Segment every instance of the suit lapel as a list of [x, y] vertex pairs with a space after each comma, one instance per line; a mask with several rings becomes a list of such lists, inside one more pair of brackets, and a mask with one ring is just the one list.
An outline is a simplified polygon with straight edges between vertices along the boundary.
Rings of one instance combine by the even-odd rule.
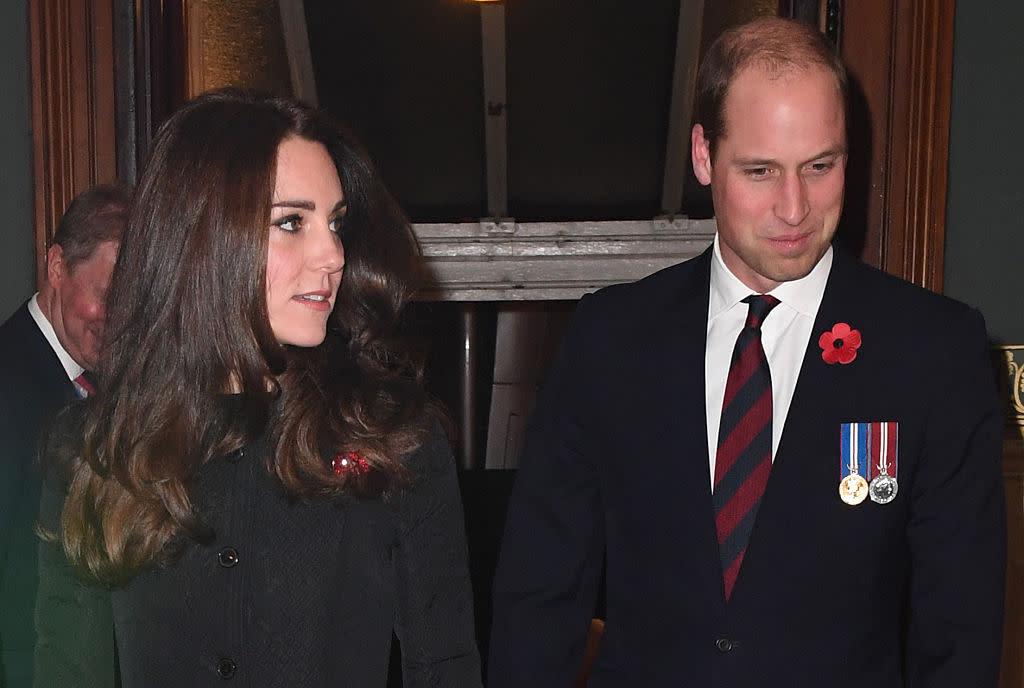
[[663, 360], [668, 361], [666, 379], [675, 387], [673, 403], [667, 404], [663, 421], [666, 425], [664, 455], [675, 459], [671, 462], [674, 473], [670, 484], [678, 490], [671, 522], [692, 524], [692, 530], [681, 556], [691, 560], [687, 563], [696, 567], [698, 589], [709, 600], [725, 601], [711, 498], [706, 415], [705, 376], [705, 358], [711, 252], [710, 248], [693, 261], [694, 268], [680, 286], [677, 298], [668, 304], [667, 314], [669, 350]]
[[13, 360], [18, 369], [34, 381], [30, 388], [36, 390], [36, 395], [49, 406], [58, 407], [77, 398], [74, 387], [67, 375], [58, 357], [29, 312], [28, 305], [24, 304], [9, 320], [11, 336], [16, 343], [13, 351], [8, 351], [5, 356]]

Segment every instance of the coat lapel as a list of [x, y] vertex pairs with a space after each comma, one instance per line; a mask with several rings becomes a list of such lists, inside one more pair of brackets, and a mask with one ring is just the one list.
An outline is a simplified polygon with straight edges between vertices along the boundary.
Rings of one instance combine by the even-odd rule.
[[674, 399], [665, 409], [664, 457], [672, 457], [670, 483], [677, 491], [670, 522], [691, 524], [685, 545], [680, 553], [696, 570], [698, 590], [707, 600], [725, 601], [711, 498], [706, 417], [705, 377], [705, 358], [711, 248], [693, 261], [694, 269], [687, 274], [674, 301], [667, 304], [668, 350], [662, 358], [669, 363], [664, 377], [674, 386]]

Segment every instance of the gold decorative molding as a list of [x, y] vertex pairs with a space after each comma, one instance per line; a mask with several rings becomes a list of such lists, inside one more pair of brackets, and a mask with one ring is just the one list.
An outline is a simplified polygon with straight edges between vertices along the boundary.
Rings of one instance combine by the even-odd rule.
[[995, 346], [997, 354], [1001, 382], [1000, 386], [1004, 402], [1006, 406], [1007, 422], [1011, 428], [1016, 428], [1021, 438], [1024, 439], [1024, 345]]

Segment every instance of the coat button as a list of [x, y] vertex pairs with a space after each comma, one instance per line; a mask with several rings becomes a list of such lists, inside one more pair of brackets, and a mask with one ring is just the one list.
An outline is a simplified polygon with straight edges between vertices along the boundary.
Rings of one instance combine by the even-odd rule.
[[223, 679], [231, 679], [235, 675], [237, 667], [236, 663], [229, 658], [221, 658], [218, 663], [217, 670], [218, 675]]
[[231, 568], [238, 564], [239, 560], [239, 555], [237, 550], [232, 547], [226, 547], [219, 551], [217, 555], [218, 563], [225, 568]]
[[715, 645], [718, 650], [723, 653], [726, 653], [732, 650], [734, 646], [732, 641], [726, 638], [720, 638], [715, 641]]

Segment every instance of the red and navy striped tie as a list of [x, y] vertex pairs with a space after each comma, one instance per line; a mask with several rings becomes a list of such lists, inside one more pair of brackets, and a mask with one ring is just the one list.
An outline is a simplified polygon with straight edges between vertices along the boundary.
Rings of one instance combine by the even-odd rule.
[[727, 380], [720, 424], [713, 493], [713, 501], [726, 597], [730, 596], [745, 553], [748, 541], [771, 467], [772, 431], [772, 396], [770, 371], [761, 341], [761, 325], [768, 314], [780, 301], [770, 295], [752, 295], [742, 300], [749, 305], [745, 324], [736, 341]]

